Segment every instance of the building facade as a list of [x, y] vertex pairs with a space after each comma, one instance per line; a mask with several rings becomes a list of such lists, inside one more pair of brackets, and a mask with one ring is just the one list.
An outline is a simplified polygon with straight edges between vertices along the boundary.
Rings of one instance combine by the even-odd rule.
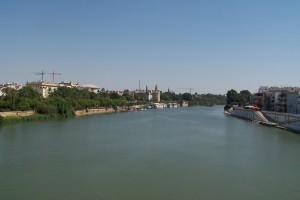
[[146, 99], [149, 101], [160, 102], [160, 91], [158, 89], [157, 84], [155, 87], [155, 90], [148, 90], [148, 88], [146, 85], [146, 92], [145, 90]]
[[56, 89], [57, 91], [57, 89], [59, 85], [54, 83], [40, 82], [28, 82], [27, 81], [26, 86], [30, 86], [36, 90], [41, 94], [43, 98], [47, 98], [48, 97], [50, 93], [54, 92]]
[[8, 88], [16, 90], [18, 90], [22, 88], [22, 85], [18, 84], [19, 83], [11, 82], [13, 83], [9, 83], [1, 84], [0, 87], [0, 96], [4, 96], [6, 95], [5, 93], [5, 89]]
[[261, 86], [258, 91], [261, 93], [252, 94], [251, 99], [251, 103], [257, 105], [259, 101], [263, 98], [264, 99], [263, 108], [264, 110], [271, 111], [298, 114], [300, 114], [300, 88], [298, 87], [272, 87], [268, 88], [265, 86]]
[[300, 114], [300, 92], [292, 92], [294, 93], [289, 93], [287, 94], [286, 107], [286, 112], [289, 113], [296, 114]]

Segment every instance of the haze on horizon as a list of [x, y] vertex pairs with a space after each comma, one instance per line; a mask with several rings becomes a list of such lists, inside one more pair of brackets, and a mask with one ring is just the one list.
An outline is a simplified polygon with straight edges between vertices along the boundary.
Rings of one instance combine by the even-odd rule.
[[[239, 91], [245, 89], [255, 93], [260, 85], [271, 86], [300, 86], [299, 74], [300, 70], [300, 1], [294, 0], [281, 1], [277, 0], [248, 1], [238, 0], [206, 0], [196, 1], [166, 0], [162, 1], [130, 0], [126, 1], [116, 0], [87, 1], [65, 0], [42, 0], [14, 1], [3, 0], [0, 4], [0, 83], [11, 82], [19, 82], [24, 84], [28, 81], [37, 81], [41, 78], [30, 72], [50, 71], [54, 70], [62, 75], [56, 77], [56, 81], [69, 81], [95, 84], [110, 90], [138, 89], [140, 80], [142, 89], [147, 85], [151, 90], [157, 84], [160, 90], [165, 91], [169, 88], [176, 92], [188, 92], [178, 88], [194, 88], [193, 92], [202, 93], [225, 94], [230, 88]], [[51, 82], [51, 76], [46, 74], [45, 79]]]

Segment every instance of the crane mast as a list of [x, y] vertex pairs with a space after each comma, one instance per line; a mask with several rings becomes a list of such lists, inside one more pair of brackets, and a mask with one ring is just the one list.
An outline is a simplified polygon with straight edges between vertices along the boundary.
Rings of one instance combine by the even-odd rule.
[[41, 75], [41, 81], [44, 82], [44, 75], [47, 74], [51, 74], [52, 76], [52, 83], [56, 82], [55, 81], [55, 76], [57, 75], [61, 75], [61, 73], [57, 73], [53, 70], [54, 71], [47, 73], [43, 71], [45, 70], [40, 71], [42, 72], [31, 72], [34, 73], [36, 75]]

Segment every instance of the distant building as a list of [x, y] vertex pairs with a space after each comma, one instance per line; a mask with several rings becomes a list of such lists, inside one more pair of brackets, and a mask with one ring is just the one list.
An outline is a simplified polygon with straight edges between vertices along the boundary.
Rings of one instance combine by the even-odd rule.
[[287, 94], [286, 105], [286, 112], [289, 113], [296, 114], [300, 114], [300, 92], [291, 92], [293, 93], [289, 93]]
[[259, 91], [258, 89], [258, 93], [265, 94], [269, 92], [269, 87], [265, 86], [260, 86]]
[[[118, 95], [119, 96], [124, 96], [122, 95], [126, 92], [122, 91], [118, 91], [117, 90], [113, 91], [108, 91], [108, 93], [113, 94], [114, 93]], [[129, 93], [129, 92], [128, 91], [128, 93]]]
[[279, 112], [283, 112], [296, 114], [300, 114], [300, 88], [298, 87], [271, 87], [261, 86], [258, 91], [261, 93], [252, 94], [251, 99], [251, 103], [256, 105], [263, 100], [264, 110]]
[[100, 87], [93, 84], [89, 84], [83, 83], [85, 84], [78, 84], [77, 87], [79, 89], [86, 89], [91, 92], [97, 93], [100, 92]]
[[255, 105], [259, 105], [264, 103], [265, 101], [265, 93], [263, 93], [259, 92], [259, 93], [252, 94], [250, 98], [250, 104]]
[[50, 93], [54, 92], [56, 89], [57, 91], [57, 89], [59, 85], [54, 83], [40, 82], [28, 82], [27, 81], [26, 86], [30, 86], [38, 91], [42, 96], [42, 97], [46, 98], [48, 97]]
[[17, 83], [13, 82], [12, 83], [8, 83], [2, 84], [0, 86], [0, 96], [4, 96], [6, 95], [4, 90], [7, 88], [9, 88], [13, 89], [18, 90], [22, 88], [22, 85], [21, 85]]
[[146, 85], [146, 94], [145, 92], [146, 98], [149, 102], [150, 101], [160, 102], [160, 91], [158, 89], [157, 84], [155, 87], [155, 90], [148, 90], [148, 88]]
[[86, 89], [91, 92], [98, 93], [100, 89], [101, 88], [97, 86], [92, 84], [81, 84], [77, 83], [75, 84], [72, 82], [61, 82], [57, 84], [55, 83], [42, 82], [38, 81], [40, 82], [27, 82], [26, 85], [29, 86], [30, 86], [38, 91], [42, 96], [42, 97], [46, 98], [48, 97], [50, 93], [51, 93], [58, 89], [56, 88], [62, 87], [75, 88], [82, 89]]
[[271, 101], [270, 103], [271, 107], [270, 105], [270, 111], [274, 111], [279, 112], [279, 94], [280, 96], [281, 92], [274, 92], [276, 91], [272, 92], [270, 96], [271, 96], [270, 101]]
[[287, 110], [287, 93], [285, 92], [283, 92], [279, 94], [278, 99], [278, 104], [276, 106], [277, 112], [286, 112]]
[[2, 84], [1, 83], [0, 88], [9, 88], [13, 89], [18, 90], [22, 88], [22, 85], [19, 84], [15, 82], [11, 82], [13, 83], [8, 83]]
[[59, 87], [66, 87], [71, 88], [75, 88], [79, 85], [77, 84], [79, 83], [75, 84], [72, 82], [71, 81], [69, 82], [61, 81], [63, 82], [58, 83]]

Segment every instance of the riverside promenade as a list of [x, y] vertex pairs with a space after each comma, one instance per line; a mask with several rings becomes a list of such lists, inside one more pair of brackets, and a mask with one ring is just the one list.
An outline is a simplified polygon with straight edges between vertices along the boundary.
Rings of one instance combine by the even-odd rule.
[[279, 128], [283, 128], [284, 127], [280, 127], [279, 124], [269, 120], [266, 117], [261, 111], [258, 111], [250, 109], [246, 109], [239, 107], [233, 107], [228, 113], [233, 116], [244, 119], [249, 120], [253, 122], [267, 126], [275, 127]]
[[226, 112], [228, 114], [242, 119], [249, 120], [256, 123], [268, 126], [279, 128], [298, 133], [300, 133], [300, 115], [298, 114], [284, 113], [277, 112], [263, 111], [257, 111], [249, 109], [245, 109], [240, 107], [233, 107], [232, 109]]

